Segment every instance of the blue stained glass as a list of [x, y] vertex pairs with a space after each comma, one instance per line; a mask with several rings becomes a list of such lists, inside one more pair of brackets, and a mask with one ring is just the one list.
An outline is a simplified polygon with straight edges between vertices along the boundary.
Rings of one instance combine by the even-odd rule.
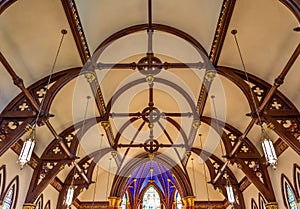
[[292, 191], [291, 187], [287, 184], [286, 185], [286, 193], [289, 206], [290, 209], [297, 209], [297, 204], [295, 196]]
[[3, 201], [3, 204], [1, 209], [10, 209], [12, 208], [13, 198], [14, 191], [14, 187], [10, 187], [10, 188], [7, 193]]

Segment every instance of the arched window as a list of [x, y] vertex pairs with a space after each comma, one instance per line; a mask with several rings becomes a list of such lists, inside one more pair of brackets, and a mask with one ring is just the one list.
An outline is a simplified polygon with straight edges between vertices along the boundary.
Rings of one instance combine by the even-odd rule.
[[43, 209], [43, 194], [38, 198], [35, 209]]
[[251, 202], [251, 208], [254, 209], [258, 209], [258, 207], [254, 199], [252, 197]]
[[298, 195], [299, 197], [300, 195], [300, 167], [296, 164], [294, 164], [294, 181], [295, 189]]
[[49, 199], [44, 208], [45, 209], [50, 209], [50, 201]]
[[266, 202], [263, 196], [259, 193], [259, 208], [262, 209], [266, 209]]
[[175, 193], [174, 200], [176, 205], [176, 209], [182, 209], [182, 199], [177, 189]]
[[159, 192], [158, 194], [157, 190], [152, 186], [150, 186], [145, 192], [143, 196], [142, 209], [159, 209], [161, 208]]
[[2, 194], [3, 194], [5, 187], [6, 170], [6, 169], [5, 165], [4, 165], [0, 167], [0, 197], [1, 195]]
[[284, 202], [286, 207], [290, 209], [298, 209], [297, 204], [296, 195], [295, 197], [294, 189], [289, 180], [283, 173], [282, 175], [282, 187]]
[[121, 207], [122, 209], [126, 209], [127, 208], [128, 198], [127, 192], [125, 192], [122, 199]]
[[4, 194], [3, 204], [1, 209], [11, 209], [15, 208], [16, 204], [17, 197], [18, 191], [18, 176], [16, 176], [10, 183], [5, 193]]

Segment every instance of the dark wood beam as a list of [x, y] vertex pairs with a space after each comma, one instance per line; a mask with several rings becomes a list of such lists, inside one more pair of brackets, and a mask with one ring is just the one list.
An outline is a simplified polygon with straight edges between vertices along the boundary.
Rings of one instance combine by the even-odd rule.
[[91, 55], [88, 47], [86, 38], [84, 32], [83, 27], [81, 23], [79, 14], [74, 0], [61, 0], [63, 7], [69, 23], [74, 39], [76, 43], [77, 48], [83, 64], [84, 64], [90, 59]]
[[[263, 100], [262, 104], [258, 107], [258, 111], [260, 114], [271, 100], [276, 92], [277, 89], [283, 84], [284, 80], [285, 77], [293, 64], [296, 60], [299, 55], [300, 51], [300, 44], [298, 44], [298, 45], [282, 71], [279, 75], [275, 80], [273, 85]], [[288, 144], [292, 146], [297, 153], [300, 154], [300, 145], [298, 148], [296, 142], [294, 138], [296, 138], [294, 136], [285, 130], [284, 129], [281, 125], [278, 125], [277, 121], [271, 118], [267, 119], [273, 124], [276, 125], [277, 130], [280, 137], [284, 138]], [[257, 118], [252, 118], [251, 122], [249, 124], [244, 132], [239, 138], [238, 143], [236, 143], [234, 147], [230, 153], [228, 154], [229, 158], [233, 156], [237, 151], [245, 138], [253, 126], [257, 121]], [[227, 160], [222, 167], [221, 170], [223, 172], [225, 168], [229, 163], [229, 160]], [[219, 176], [218, 174], [215, 179], [211, 182], [216, 182], [220, 176], [222, 174], [221, 172]], [[300, 143], [297, 140], [298, 144]]]
[[[6, 59], [4, 57], [2, 53], [0, 51], [0, 60], [8, 72], [11, 76], [13, 80], [15, 85], [19, 87], [26, 98], [37, 111], [42, 111], [34, 98], [30, 92], [24, 85], [23, 80], [19, 77], [17, 75]], [[59, 142], [59, 143], [63, 149], [70, 158], [71, 159], [75, 159], [75, 154], [71, 153], [68, 147], [57, 133], [52, 125], [49, 121], [48, 119], [44, 119], [43, 122], [48, 128], [52, 134]], [[76, 162], [74, 162], [74, 165], [80, 172], [79, 172], [85, 180], [89, 183], [87, 178], [83, 172], [82, 173], [80, 167], [78, 166]], [[17, 139], [15, 136], [13, 141], [11, 138], [8, 143], [4, 144], [6, 145], [0, 148], [4, 150], [3, 147], [7, 149], [7, 145], [9, 145], [13, 144]], [[27, 123], [24, 123], [18, 127], [22, 127], [25, 131], [25, 127], [29, 124]], [[24, 131], [17, 131], [19, 132], [15, 132], [18, 134], [24, 133]], [[1, 150], [0, 153], [1, 155]]]
[[0, 2], [0, 15], [10, 6], [18, 0], [3, 0], [1, 1]]
[[212, 62], [214, 66], [216, 66], [218, 62], [222, 49], [223, 45], [228, 29], [229, 25], [233, 12], [236, 0], [224, 0], [218, 21], [217, 27], [215, 33], [214, 38], [209, 56], [210, 61]]
[[300, 21], [300, 1], [298, 0], [278, 0], [282, 3], [294, 14], [298, 21], [299, 23]]

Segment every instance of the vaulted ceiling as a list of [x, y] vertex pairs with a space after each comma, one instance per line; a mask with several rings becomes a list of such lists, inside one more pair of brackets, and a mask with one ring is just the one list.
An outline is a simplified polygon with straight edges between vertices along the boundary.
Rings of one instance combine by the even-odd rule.
[[[205, 184], [203, 164], [198, 155], [205, 161], [208, 168], [207, 173], [215, 185], [209, 189], [212, 199], [223, 203], [224, 197], [215, 190], [223, 185], [223, 174], [218, 174], [222, 167], [241, 191], [252, 182], [269, 201], [274, 201], [274, 193], [268, 185], [269, 179], [260, 145], [261, 135], [256, 109], [258, 109], [265, 127], [270, 123], [276, 128], [268, 133], [278, 147], [290, 147], [300, 155], [299, 128], [299, 107], [300, 102], [298, 78], [299, 60], [299, 36], [300, 2], [296, 0], [222, 0], [161, 0], [145, 1], [138, 0], [116, 1], [94, 0], [87, 1], [71, 0], [51, 1], [39, 0], [15, 1], [1, 0], [0, 5], [0, 50], [1, 54], [0, 79], [1, 92], [0, 97], [1, 146], [0, 155], [10, 148], [18, 153], [26, 136], [24, 128], [28, 124], [34, 124], [37, 112], [41, 109], [34, 159], [30, 166], [36, 168], [33, 178], [38, 178], [41, 183], [31, 184], [25, 201], [33, 202], [41, 191], [54, 179], [65, 190], [67, 184], [71, 182], [74, 156], [78, 156], [74, 164], [85, 189], [97, 175], [104, 177], [107, 171], [111, 172], [115, 182], [126, 185], [120, 174], [129, 175], [145, 167], [154, 159], [158, 178], [162, 174], [157, 171], [162, 166], [156, 162], [167, 162], [171, 171], [180, 175], [179, 168], [188, 176], [182, 181], [191, 186], [180, 191], [185, 195], [196, 195], [198, 200], [207, 200], [207, 194], [203, 191], [197, 191], [195, 179], [191, 174], [194, 170], [201, 178], [200, 184]], [[93, 190], [89, 188], [80, 194], [78, 189], [78, 202], [91, 202]], [[120, 195], [117, 187], [102, 179], [98, 188], [110, 187], [110, 195]], [[96, 201], [107, 200], [107, 193], [98, 189]], [[61, 29], [66, 29], [56, 62], [53, 66], [62, 35]], [[137, 159], [148, 159], [137, 168], [139, 164]], [[99, 173], [95, 168], [95, 162], [99, 162]], [[277, 148], [278, 155], [285, 150]], [[126, 170], [126, 165], [132, 165], [132, 169]], [[70, 165], [61, 171], [61, 166]], [[239, 56], [238, 45], [243, 61]], [[236, 37], [232, 32], [237, 29]]]

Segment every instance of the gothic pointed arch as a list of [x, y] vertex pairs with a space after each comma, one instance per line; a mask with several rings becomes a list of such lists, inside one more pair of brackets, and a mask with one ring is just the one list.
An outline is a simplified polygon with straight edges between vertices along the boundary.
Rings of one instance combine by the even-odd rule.
[[251, 202], [251, 209], [258, 209], [258, 208], [257, 204], [254, 199], [252, 197]]
[[50, 201], [49, 199], [45, 205], [44, 209], [51, 209], [51, 206]]
[[4, 165], [3, 164], [0, 168], [0, 200], [1, 200], [4, 193], [5, 186], [6, 180], [6, 166]]
[[[161, 153], [156, 153], [154, 158], [153, 161], [157, 162], [157, 163], [165, 166], [170, 172], [174, 175], [175, 181], [174, 183], [177, 185], [179, 190], [181, 190], [183, 196], [193, 196], [193, 192], [189, 178], [185, 171], [177, 164], [171, 159], [165, 155]], [[125, 165], [123, 167], [117, 174], [114, 179], [113, 184], [111, 191], [110, 196], [115, 197], [121, 197], [121, 196], [124, 192], [126, 188], [126, 185], [128, 185], [128, 178], [138, 166], [142, 165], [150, 160], [149, 159], [147, 152], [143, 154], [139, 155], [134, 158], [131, 160]]]
[[297, 196], [298, 196], [299, 199], [300, 197], [300, 166], [296, 164], [294, 164], [294, 172], [293, 170], [294, 178], [294, 184]]
[[290, 181], [287, 177], [286, 175], [282, 174], [281, 177], [281, 185], [283, 198], [285, 207], [289, 209], [297, 209], [297, 201], [296, 192], [293, 186]]
[[3, 198], [2, 201], [3, 205], [2, 206], [3, 209], [12, 209], [16, 208], [17, 200], [18, 200], [19, 186], [19, 177], [17, 174], [11, 181], [4, 192]]
[[266, 201], [262, 194], [260, 192], [258, 195], [259, 207], [259, 209], [266, 209]]
[[161, 208], [162, 203], [166, 208], [166, 202], [163, 201], [164, 199], [162, 192], [155, 184], [149, 184], [148, 186], [144, 188], [145, 189], [141, 192], [139, 200], [140, 198], [141, 202], [137, 205], [139, 205], [143, 208], [147, 209], [154, 208]]
[[35, 209], [43, 209], [44, 205], [44, 203], [43, 194], [41, 194], [37, 200], [35, 205], [36, 205]]

